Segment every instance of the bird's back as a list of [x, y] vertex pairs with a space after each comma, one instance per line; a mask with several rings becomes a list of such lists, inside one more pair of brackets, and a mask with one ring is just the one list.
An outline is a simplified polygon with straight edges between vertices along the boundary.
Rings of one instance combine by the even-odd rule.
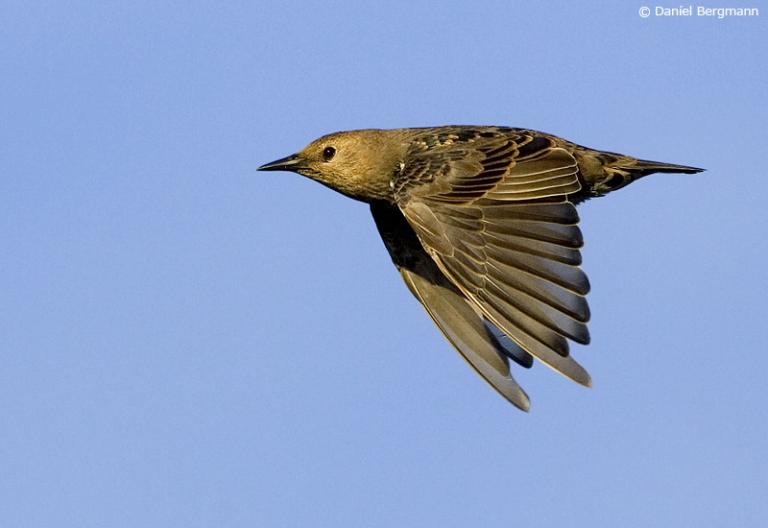
[[487, 139], [502, 136], [517, 144], [517, 157], [524, 157], [554, 149], [563, 149], [573, 156], [578, 164], [580, 181], [583, 188], [569, 197], [574, 204], [589, 198], [600, 196], [619, 189], [640, 178], [653, 173], [697, 173], [704, 170], [696, 167], [640, 159], [622, 154], [594, 149], [580, 145], [554, 135], [530, 129], [495, 126], [450, 125], [446, 126], [403, 129], [399, 129], [399, 136], [412, 143], [412, 152], [422, 152], [446, 150], [452, 147], [470, 149]]

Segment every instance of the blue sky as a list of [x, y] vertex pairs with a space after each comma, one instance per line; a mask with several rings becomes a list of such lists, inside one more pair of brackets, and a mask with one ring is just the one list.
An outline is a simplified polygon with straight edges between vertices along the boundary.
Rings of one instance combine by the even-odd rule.
[[[0, 426], [0, 525], [17, 527], [256, 526], [762, 526], [767, 515], [768, 443], [766, 324], [765, 124], [768, 120], [768, 7], [764, 2], [711, 4], [761, 8], [757, 18], [639, 17], [641, 2], [333, 2], [119, 3], [1, 3], [0, 64]], [[581, 208], [585, 266], [592, 283], [592, 344], [573, 351], [594, 377], [592, 390], [576, 386], [539, 365], [516, 375], [532, 397], [532, 413], [516, 412], [466, 367], [407, 291], [383, 249], [366, 207], [292, 174], [255, 172], [256, 166], [295, 151], [316, 136], [339, 129], [449, 124], [500, 124], [544, 130], [592, 147], [709, 169], [700, 175], [656, 175]]]

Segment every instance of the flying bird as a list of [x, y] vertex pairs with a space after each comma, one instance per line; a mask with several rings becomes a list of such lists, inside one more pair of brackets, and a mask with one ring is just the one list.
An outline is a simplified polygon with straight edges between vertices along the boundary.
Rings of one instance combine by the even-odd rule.
[[586, 297], [591, 285], [580, 267], [583, 241], [576, 205], [587, 199], [605, 195], [651, 173], [699, 173], [701, 168], [643, 160], [620, 154], [590, 149], [549, 134], [526, 129], [490, 126], [443, 126], [426, 128], [374, 129], [337, 132], [316, 139], [299, 152], [258, 167], [262, 171], [292, 171], [317, 181], [349, 197], [369, 204], [376, 225], [391, 258], [406, 284], [456, 350], [496, 391], [517, 407], [527, 411], [531, 405], [528, 396], [511, 375], [509, 360], [530, 369], [535, 359], [583, 386], [591, 386], [590, 374], [570, 355], [569, 341], [587, 345], [591, 339], [587, 327], [590, 314]]

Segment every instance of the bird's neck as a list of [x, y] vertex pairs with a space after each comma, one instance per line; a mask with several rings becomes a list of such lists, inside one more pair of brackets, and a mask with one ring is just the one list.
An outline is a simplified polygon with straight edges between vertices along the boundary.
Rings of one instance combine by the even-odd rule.
[[379, 201], [393, 202], [394, 198], [391, 183], [394, 173], [394, 169], [390, 171], [385, 170], [373, 172], [368, 172], [363, 176], [350, 180], [336, 180], [329, 182], [317, 179], [322, 184], [350, 198], [368, 203]]

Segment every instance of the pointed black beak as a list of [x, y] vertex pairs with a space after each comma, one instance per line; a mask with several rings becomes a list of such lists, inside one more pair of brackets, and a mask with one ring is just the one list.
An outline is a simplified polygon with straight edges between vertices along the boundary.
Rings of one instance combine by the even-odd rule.
[[302, 166], [302, 160], [296, 153], [260, 166], [257, 170], [260, 171], [295, 171]]

